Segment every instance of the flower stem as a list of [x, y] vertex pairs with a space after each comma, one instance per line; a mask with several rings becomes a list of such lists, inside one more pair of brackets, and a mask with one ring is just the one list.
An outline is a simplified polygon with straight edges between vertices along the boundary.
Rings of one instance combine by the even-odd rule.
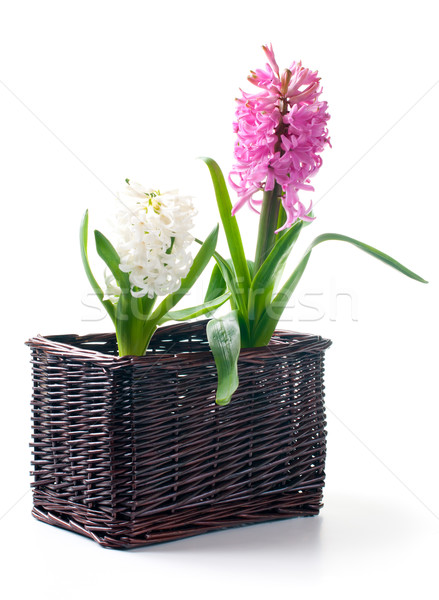
[[262, 207], [260, 216], [255, 258], [255, 273], [256, 273], [274, 246], [276, 241], [276, 236], [275, 231], [278, 226], [278, 221], [281, 198], [281, 187], [276, 183], [274, 189], [264, 193]]

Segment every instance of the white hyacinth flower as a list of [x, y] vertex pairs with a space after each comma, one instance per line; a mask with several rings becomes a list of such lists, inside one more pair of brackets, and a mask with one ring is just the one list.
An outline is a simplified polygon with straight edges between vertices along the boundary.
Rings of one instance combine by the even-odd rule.
[[[144, 297], [165, 296], [179, 289], [182, 280], [187, 274], [192, 264], [192, 256], [188, 249], [194, 239], [189, 231], [193, 226], [193, 218], [196, 213], [191, 197], [178, 195], [177, 190], [164, 193], [145, 188], [140, 184], [127, 180], [127, 186], [118, 196], [126, 208], [116, 215], [116, 230], [115, 247], [119, 255], [121, 271], [128, 273], [131, 286], [131, 294], [135, 297]], [[114, 280], [106, 280], [107, 288], [106, 295], [114, 299], [117, 294]]]

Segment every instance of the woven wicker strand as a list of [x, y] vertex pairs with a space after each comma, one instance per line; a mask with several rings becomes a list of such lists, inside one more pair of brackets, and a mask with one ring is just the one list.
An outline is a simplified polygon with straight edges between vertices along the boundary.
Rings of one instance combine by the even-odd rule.
[[317, 336], [278, 331], [267, 347], [242, 350], [239, 362], [240, 385], [229, 406], [222, 407], [215, 405], [216, 369], [205, 338], [206, 321], [159, 328], [145, 357], [118, 357], [115, 335], [108, 334], [37, 337], [30, 340], [33, 370], [33, 515], [39, 520], [85, 535], [108, 548], [128, 548], [173, 540], [228, 527], [299, 516], [316, 515], [321, 508], [326, 450], [323, 373], [324, 350], [332, 343]]

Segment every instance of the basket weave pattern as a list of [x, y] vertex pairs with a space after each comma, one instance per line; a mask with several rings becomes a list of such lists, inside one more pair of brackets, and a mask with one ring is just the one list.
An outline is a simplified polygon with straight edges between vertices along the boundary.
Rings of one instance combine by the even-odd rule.
[[330, 342], [319, 337], [288, 332], [277, 332], [268, 347], [243, 350], [239, 362], [240, 386], [229, 406], [221, 407], [215, 404], [216, 369], [206, 341], [205, 321], [159, 329], [145, 357], [118, 357], [114, 335], [35, 337], [28, 342], [32, 352], [34, 390], [33, 397], [33, 515], [40, 520], [90, 537], [106, 548], [127, 548], [177, 539], [227, 527], [298, 516], [318, 514], [321, 507], [326, 449], [325, 417], [323, 399], [323, 357]]

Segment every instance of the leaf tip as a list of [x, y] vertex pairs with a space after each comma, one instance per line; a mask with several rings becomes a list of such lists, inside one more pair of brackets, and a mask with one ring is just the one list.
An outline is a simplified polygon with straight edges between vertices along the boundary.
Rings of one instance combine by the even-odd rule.
[[216, 400], [216, 404], [219, 406], [225, 406], [229, 404], [231, 400], [231, 396], [223, 397], [218, 397], [217, 395]]
[[81, 226], [82, 228], [87, 226], [88, 224], [88, 219], [89, 213], [88, 209], [86, 209], [82, 218], [81, 222]]

